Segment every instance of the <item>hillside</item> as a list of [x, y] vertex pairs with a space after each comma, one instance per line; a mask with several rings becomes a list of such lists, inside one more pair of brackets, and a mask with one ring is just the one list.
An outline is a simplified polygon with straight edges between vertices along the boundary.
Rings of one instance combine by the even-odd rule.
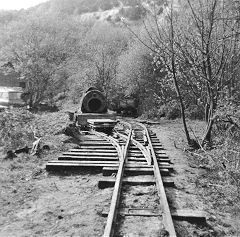
[[22, 17], [30, 15], [37, 15], [41, 14], [51, 15], [74, 16], [80, 16], [82, 20], [105, 20], [114, 22], [118, 22], [123, 17], [128, 20], [132, 21], [136, 21], [142, 19], [146, 14], [146, 13], [151, 7], [154, 3], [159, 8], [158, 11], [162, 12], [163, 1], [137, 0], [123, 0], [121, 1], [115, 0], [54, 0], [50, 0], [33, 7], [26, 10], [14, 11], [0, 11], [0, 24], [6, 24], [12, 21], [15, 21]]
[[[84, 19], [89, 17], [97, 19], [105, 19], [109, 20], [112, 16], [114, 19], [118, 19], [121, 17], [125, 17], [131, 20], [138, 20], [142, 18], [145, 14], [146, 8], [152, 1], [144, 0], [140, 1], [136, 0], [124, 0], [120, 1], [116, 0], [69, 0], [71, 1], [65, 0], [52, 0], [42, 4], [32, 9], [32, 11], [41, 12], [55, 13], [59, 13], [69, 15], [82, 15]], [[160, 1], [155, 1], [159, 4]]]

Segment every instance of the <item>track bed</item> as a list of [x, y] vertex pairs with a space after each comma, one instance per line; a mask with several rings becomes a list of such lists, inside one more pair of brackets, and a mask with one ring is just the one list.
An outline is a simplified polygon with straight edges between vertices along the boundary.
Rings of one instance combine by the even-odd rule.
[[103, 236], [176, 236], [168, 204], [163, 185], [168, 186], [175, 185], [169, 176], [173, 168], [171, 163], [162, 146], [155, 134], [150, 132], [144, 125], [135, 123], [127, 123], [123, 122], [116, 126], [115, 131], [111, 136], [94, 131], [79, 135], [79, 146], [60, 155], [57, 160], [48, 162], [46, 166], [48, 171], [79, 170], [84, 169], [98, 169], [102, 171], [103, 176], [98, 183], [98, 187], [102, 189], [110, 187], [114, 187], [111, 203], [108, 208], [103, 210], [102, 215], [107, 217], [105, 229]]

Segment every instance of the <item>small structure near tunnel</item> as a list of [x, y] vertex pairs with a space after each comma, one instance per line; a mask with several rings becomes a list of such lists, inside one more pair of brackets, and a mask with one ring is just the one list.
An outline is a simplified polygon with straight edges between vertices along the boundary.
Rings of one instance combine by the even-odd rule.
[[81, 112], [84, 113], [107, 113], [107, 102], [105, 97], [102, 92], [97, 89], [94, 87], [90, 87], [82, 97], [80, 104]]
[[116, 122], [116, 113], [112, 111], [108, 110], [107, 101], [103, 93], [99, 90], [94, 87], [90, 87], [84, 94], [81, 99], [79, 110], [75, 114], [74, 118], [76, 122], [76, 125], [85, 128], [94, 128], [98, 129], [99, 127], [107, 129], [111, 129], [115, 126]]

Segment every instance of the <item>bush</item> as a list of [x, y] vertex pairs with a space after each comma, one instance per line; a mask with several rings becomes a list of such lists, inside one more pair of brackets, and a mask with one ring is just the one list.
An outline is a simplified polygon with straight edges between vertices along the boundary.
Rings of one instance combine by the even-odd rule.
[[2, 112], [0, 118], [0, 135], [1, 133], [0, 142], [0, 146], [3, 146], [4, 150], [16, 149], [20, 147], [22, 147], [28, 144], [28, 142], [32, 141], [34, 140], [34, 136], [33, 132], [31, 128], [31, 123], [34, 117], [34, 115], [28, 111], [21, 109], [13, 109], [15, 110], [4, 112]]
[[169, 119], [175, 119], [181, 117], [181, 112], [178, 104], [177, 101], [171, 101], [166, 104], [162, 105], [159, 110], [159, 116], [162, 117], [165, 115], [166, 118]]
[[198, 119], [200, 120], [204, 119], [205, 114], [203, 106], [192, 105], [188, 107], [186, 113], [186, 117], [190, 118], [191, 119], [196, 119], [194, 120]]
[[[219, 182], [221, 187], [231, 187], [232, 193], [228, 195], [226, 190], [224, 191], [228, 196], [230, 200], [239, 200], [240, 196], [240, 109], [239, 105], [226, 102], [219, 106], [215, 114], [216, 118], [214, 127], [213, 128], [213, 149], [204, 152], [204, 156], [207, 160], [211, 176], [211, 181], [215, 182]], [[227, 197], [223, 196], [222, 201]], [[215, 180], [212, 179], [213, 176], [215, 176]], [[219, 192], [222, 190], [214, 190]]]
[[176, 101], [173, 101], [163, 105], [158, 109], [157, 106], [154, 106], [144, 114], [144, 117], [146, 117], [150, 119], [156, 118], [160, 119], [158, 118], [166, 117], [166, 118], [171, 120], [174, 119], [181, 117], [181, 112], [178, 105]]
[[159, 114], [159, 110], [155, 108], [151, 108], [153, 109], [148, 110], [146, 114], [144, 114], [144, 117], [148, 118], [146, 119], [151, 119], [160, 118]]

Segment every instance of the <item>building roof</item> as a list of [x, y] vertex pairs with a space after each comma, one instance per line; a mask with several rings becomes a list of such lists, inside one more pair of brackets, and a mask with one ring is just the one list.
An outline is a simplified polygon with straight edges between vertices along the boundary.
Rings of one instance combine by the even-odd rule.
[[23, 89], [20, 87], [1, 87], [0, 85], [0, 92], [23, 92]]

